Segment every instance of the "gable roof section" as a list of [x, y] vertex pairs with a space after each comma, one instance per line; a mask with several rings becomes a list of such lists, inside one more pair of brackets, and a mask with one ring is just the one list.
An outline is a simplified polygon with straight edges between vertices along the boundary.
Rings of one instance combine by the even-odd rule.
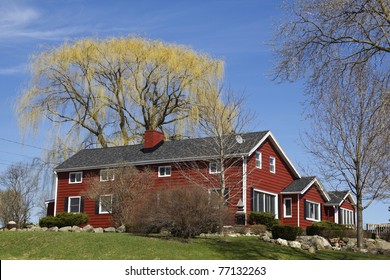
[[309, 176], [311, 177], [303, 177], [299, 179], [295, 180], [289, 185], [280, 193], [285, 194], [303, 194], [308, 190], [315, 184], [315, 185], [327, 202], [329, 202], [331, 198], [317, 177], [313, 176]]
[[356, 205], [356, 203], [350, 191], [332, 191], [328, 193], [330, 197], [330, 201], [325, 204], [328, 205], [332, 205], [341, 206], [344, 201], [349, 197], [351, 200], [353, 205]]

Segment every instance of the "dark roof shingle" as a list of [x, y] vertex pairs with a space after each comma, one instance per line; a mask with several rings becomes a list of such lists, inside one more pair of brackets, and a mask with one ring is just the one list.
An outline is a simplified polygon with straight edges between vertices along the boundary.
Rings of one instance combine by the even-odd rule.
[[[217, 149], [215, 149], [215, 141], [210, 137], [204, 138], [185, 139], [181, 140], [165, 141], [152, 150], [144, 150], [142, 144], [104, 148], [86, 149], [80, 151], [61, 164], [57, 166], [55, 170], [60, 171], [82, 169], [88, 169], [102, 167], [106, 167], [130, 164], [136, 165], [160, 162], [171, 162], [198, 159], [209, 159], [217, 156]], [[259, 132], [253, 132], [241, 134], [243, 141], [240, 145], [236, 140], [236, 136], [227, 137], [227, 142], [235, 144], [233, 145], [226, 145], [231, 147], [226, 153], [230, 155], [240, 155], [249, 153], [269, 131], [263, 131]]]
[[315, 176], [312, 176], [308, 177], [303, 177], [299, 179], [295, 180], [282, 191], [282, 193], [299, 193], [303, 191], [308, 185], [308, 184], [316, 178]]

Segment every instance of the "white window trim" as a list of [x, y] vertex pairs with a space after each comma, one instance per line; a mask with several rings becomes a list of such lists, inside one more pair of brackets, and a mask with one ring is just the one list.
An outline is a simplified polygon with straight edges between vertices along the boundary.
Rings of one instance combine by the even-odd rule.
[[[260, 152], [256, 152], [255, 159], [255, 164], [256, 168], [261, 169], [262, 169], [262, 153]], [[259, 156], [259, 159], [257, 159], [257, 156]], [[259, 163], [259, 167], [258, 165], [257, 163]]]
[[112, 198], [113, 198], [112, 194], [107, 194], [109, 195], [100, 195], [99, 198], [99, 214], [108, 214], [111, 212], [107, 211], [102, 211], [101, 197], [111, 197], [111, 204], [112, 202]]
[[[341, 215], [340, 224], [347, 225], [354, 224], [354, 212], [352, 210], [340, 207], [340, 211], [344, 212]], [[346, 217], [345, 212], [346, 212], [350, 213], [351, 223], [346, 223]]]
[[[172, 171], [171, 166], [159, 166], [158, 169], [158, 177], [170, 177], [172, 173]], [[161, 175], [161, 170], [163, 169], [167, 169], [168, 167], [170, 171], [168, 176], [167, 174], [166, 176], [166, 172], [165, 170], [164, 175]]]
[[[81, 196], [71, 196], [69, 197], [68, 198], [68, 213], [81, 213]], [[79, 206], [78, 204], [79, 211], [77, 212], [72, 212], [70, 211], [71, 205], [70, 201], [72, 201], [70, 200], [74, 198], [78, 198], [79, 200]]]
[[[113, 181], [115, 180], [115, 176], [113, 172], [113, 170], [109, 169], [101, 169], [100, 172], [100, 181], [103, 182]], [[104, 180], [102, 177], [102, 172], [107, 172], [107, 175], [108, 179]], [[110, 178], [110, 175], [112, 175], [112, 178]]]
[[[69, 175], [69, 184], [78, 184], [82, 183], [83, 179], [83, 172], [81, 171], [77, 171], [79, 172], [70, 172]], [[81, 174], [81, 180], [79, 181], [72, 182], [71, 179], [71, 174]], [[75, 176], [75, 181], [77, 177], [78, 176]]]
[[[285, 198], [283, 199], [284, 213], [284, 217], [286, 218], [290, 218], [292, 217], [292, 198]], [[291, 213], [290, 215], [287, 215], [286, 212], [286, 201], [288, 200], [290, 201]]]
[[[319, 219], [318, 220], [316, 219], [311, 218], [307, 217], [305, 217], [307, 221], [308, 220], [317, 222], [321, 221], [321, 205], [320, 203], [308, 200], [306, 200], [306, 202], [318, 205], [318, 215]], [[306, 205], [305, 207], [307, 207]], [[306, 216], [306, 213], [305, 214]]]
[[279, 215], [279, 205], [278, 200], [279, 202], [278, 195], [278, 194], [266, 191], [264, 191], [260, 189], [254, 189], [256, 188], [252, 189], [256, 192], [262, 193], [274, 196], [275, 198], [274, 197], [275, 203], [275, 219], [278, 219]]
[[[272, 173], [276, 173], [276, 158], [272, 156], [270, 156], [270, 172]], [[272, 166], [271, 163], [271, 159], [273, 159], [273, 164]], [[273, 166], [273, 171], [271, 168]]]
[[[218, 162], [210, 162], [209, 165], [209, 174], [217, 174], [221, 173], [221, 168], [220, 165], [218, 169], [218, 164], [219, 166]], [[212, 171], [211, 166], [211, 165], [215, 164], [216, 166], [216, 171]]]

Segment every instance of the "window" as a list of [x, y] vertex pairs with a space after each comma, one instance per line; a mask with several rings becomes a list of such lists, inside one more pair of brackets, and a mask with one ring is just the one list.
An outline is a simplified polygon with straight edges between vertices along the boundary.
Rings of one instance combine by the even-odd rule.
[[354, 224], [353, 213], [353, 211], [347, 209], [341, 208], [340, 209], [340, 224], [349, 225], [350, 225]]
[[82, 183], [82, 174], [84, 173], [80, 172], [70, 172], [69, 175], [69, 183], [71, 184], [78, 183]]
[[75, 197], [69, 197], [68, 200], [68, 212], [71, 213], [80, 213], [81, 211], [81, 197], [79, 196]]
[[258, 212], [268, 212], [277, 215], [276, 208], [277, 210], [277, 195], [258, 191], [254, 189], [253, 196], [253, 211]]
[[276, 162], [274, 157], [270, 157], [270, 171], [271, 173], [275, 173], [276, 171]]
[[99, 214], [104, 214], [111, 213], [112, 211], [112, 204], [113, 200], [112, 199], [112, 195], [101, 195], [99, 199]]
[[104, 182], [109, 181], [114, 181], [114, 174], [113, 170], [107, 169], [103, 170], [100, 170], [100, 181]]
[[213, 162], [209, 163], [209, 172], [210, 174], [214, 174], [221, 173], [221, 166], [219, 162]]
[[158, 177], [167, 177], [171, 176], [171, 166], [160, 166], [158, 169]]
[[318, 203], [307, 201], [305, 203], [305, 218], [308, 220], [316, 221], [320, 221], [320, 217], [321, 205]]
[[284, 217], [292, 217], [292, 199], [290, 198], [284, 198]]
[[256, 152], [256, 168], [257, 168], [261, 169], [262, 167], [262, 154], [260, 152]]

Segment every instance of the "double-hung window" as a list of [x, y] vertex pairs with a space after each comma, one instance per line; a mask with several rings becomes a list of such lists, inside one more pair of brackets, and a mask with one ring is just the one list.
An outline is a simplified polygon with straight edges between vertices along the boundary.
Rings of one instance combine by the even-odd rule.
[[113, 196], [111, 195], [101, 195], [99, 199], [99, 214], [107, 214], [112, 212], [112, 208]]
[[292, 198], [284, 198], [283, 202], [284, 206], [284, 217], [289, 218], [293, 217], [292, 216]]
[[268, 193], [255, 190], [254, 189], [253, 196], [253, 211], [256, 212], [267, 212], [275, 214], [277, 217], [277, 195], [275, 194]]
[[113, 170], [109, 169], [103, 169], [101, 170], [100, 171], [100, 181], [105, 182], [110, 181], [114, 181], [114, 174]]
[[68, 212], [71, 213], [80, 213], [81, 211], [81, 197], [79, 196], [75, 196], [73, 197], [69, 197], [68, 200]]
[[160, 166], [158, 169], [158, 177], [167, 177], [171, 176], [171, 166]]
[[83, 172], [70, 172], [69, 175], [69, 183], [71, 184], [82, 183], [82, 178]]
[[316, 221], [320, 221], [321, 217], [320, 219], [321, 214], [320, 213], [321, 209], [321, 205], [319, 203], [308, 201], [306, 201], [305, 204], [305, 218], [308, 220]]
[[262, 167], [262, 154], [260, 152], [256, 152], [256, 168], [257, 168], [261, 169]]
[[271, 157], [269, 158], [270, 168], [270, 172], [272, 173], [276, 173], [276, 162], [275, 157]]

